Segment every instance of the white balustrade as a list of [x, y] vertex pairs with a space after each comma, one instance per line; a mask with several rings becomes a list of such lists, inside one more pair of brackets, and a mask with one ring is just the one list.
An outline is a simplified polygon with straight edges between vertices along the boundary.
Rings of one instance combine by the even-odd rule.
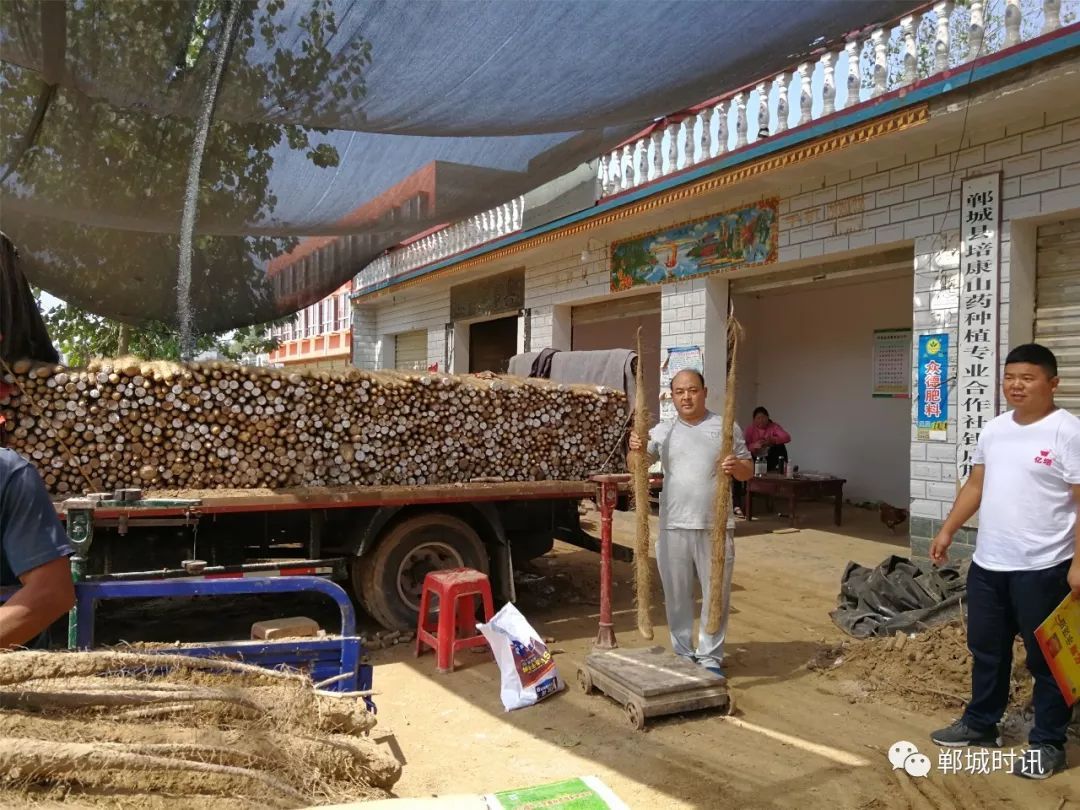
[[[968, 26], [966, 52], [959, 58], [959, 64], [986, 56], [987, 38], [987, 13], [992, 15], [993, 30], [1004, 30], [1000, 47], [1011, 47], [1023, 42], [1024, 8], [1020, 0], [1006, 0], [992, 4], [982, 0], [941, 0], [918, 16], [910, 15], [882, 28], [849, 35], [841, 51], [827, 50], [811, 60], [754, 83], [757, 100], [753, 105], [746, 89], [720, 96], [718, 100], [676, 123], [656, 128], [646, 136], [599, 157], [597, 169], [600, 193], [605, 197], [639, 187], [685, 168], [717, 158], [766, 138], [790, 132], [791, 106], [798, 104], [798, 127], [809, 125], [813, 120], [872, 100], [920, 80], [919, 52], [928, 54], [922, 69], [933, 75], [951, 68], [951, 23]], [[450, 256], [521, 229], [525, 202], [519, 197], [501, 206], [466, 219], [402, 249], [396, 249], [368, 264], [357, 277], [357, 290], [423, 265]], [[1049, 34], [1061, 28], [1061, 0], [1043, 0], [1038, 11], [1043, 20], [1037, 36]], [[894, 76], [889, 76], [889, 41], [898, 38], [899, 52], [893, 56]], [[775, 91], [777, 100], [775, 124], [770, 109], [770, 91]], [[821, 81], [816, 89], [812, 80], [818, 63], [822, 66]], [[842, 104], [837, 89], [838, 81], [845, 81], [847, 93]], [[863, 103], [861, 95], [864, 75], [869, 86], [868, 99]], [[757, 130], [751, 137], [748, 116], [756, 116]], [[729, 115], [734, 115], [734, 147], [731, 146]], [[869, 65], [863, 65], [863, 53], [870, 47]]]

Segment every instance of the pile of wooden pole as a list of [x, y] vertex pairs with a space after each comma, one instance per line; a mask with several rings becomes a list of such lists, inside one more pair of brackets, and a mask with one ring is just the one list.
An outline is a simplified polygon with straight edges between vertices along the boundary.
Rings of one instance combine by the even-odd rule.
[[5, 445], [29, 457], [39, 468], [51, 492], [61, 496], [133, 485], [149, 489], [288, 487], [355, 485], [418, 485], [488, 479], [518, 481], [579, 479], [599, 471], [621, 471], [625, 464], [621, 448], [629, 410], [624, 392], [605, 387], [560, 385], [541, 380], [385, 372], [298, 373], [217, 362], [178, 364], [123, 359], [95, 361], [85, 371], [23, 362], [3, 370], [9, 393], [0, 397]]

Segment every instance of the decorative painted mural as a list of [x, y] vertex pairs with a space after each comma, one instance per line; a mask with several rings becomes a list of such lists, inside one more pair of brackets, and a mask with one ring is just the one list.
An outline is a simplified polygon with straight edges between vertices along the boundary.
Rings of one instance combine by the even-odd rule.
[[616, 242], [611, 245], [611, 290], [616, 292], [638, 286], [662, 283], [744, 266], [776, 262], [778, 233], [778, 199], [768, 199], [750, 206], [717, 214], [672, 228]]

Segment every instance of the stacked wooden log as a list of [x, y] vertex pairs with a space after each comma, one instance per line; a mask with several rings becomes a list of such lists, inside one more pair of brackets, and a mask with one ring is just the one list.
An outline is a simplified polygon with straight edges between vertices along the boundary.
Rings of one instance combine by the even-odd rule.
[[10, 393], [0, 399], [5, 445], [29, 457], [38, 466], [51, 492], [60, 496], [132, 486], [153, 489], [288, 487], [355, 485], [415, 485], [462, 482], [483, 478], [517, 481], [578, 479], [599, 471], [621, 471], [625, 465], [620, 447], [628, 415], [625, 393], [607, 388], [560, 385], [541, 380], [386, 372], [298, 373], [217, 362], [178, 364], [121, 359], [96, 361], [83, 370], [19, 362], [4, 375]]

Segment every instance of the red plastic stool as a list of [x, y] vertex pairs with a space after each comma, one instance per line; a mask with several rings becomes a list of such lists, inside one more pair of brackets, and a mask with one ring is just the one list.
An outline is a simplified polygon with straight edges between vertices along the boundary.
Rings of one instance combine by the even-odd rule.
[[[486, 639], [475, 631], [475, 609], [474, 596], [482, 599], [485, 621], [489, 621], [494, 614], [490, 583], [485, 573], [469, 568], [458, 568], [429, 572], [425, 578], [421, 598], [416, 639], [416, 657], [421, 655], [425, 644], [437, 651], [437, 670], [441, 673], [453, 671], [455, 653], [462, 649], [486, 645]], [[439, 611], [437, 629], [428, 621], [432, 593], [439, 597]]]

